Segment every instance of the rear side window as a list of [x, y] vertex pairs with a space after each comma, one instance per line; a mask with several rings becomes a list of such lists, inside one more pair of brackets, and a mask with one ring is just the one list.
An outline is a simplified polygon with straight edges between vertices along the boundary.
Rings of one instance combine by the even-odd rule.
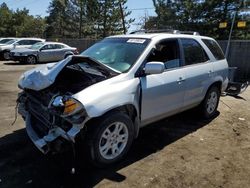
[[55, 44], [55, 49], [61, 49], [66, 47], [64, 46], [59, 44]]
[[22, 45], [30, 45], [30, 41], [28, 40], [21, 40], [17, 42], [19, 43], [17, 44]]
[[29, 41], [30, 45], [32, 45], [36, 43], [41, 42], [40, 40], [31, 40]]
[[209, 59], [205, 51], [200, 44], [196, 41], [192, 39], [181, 39], [181, 41], [183, 48], [185, 59], [185, 65], [190, 65], [205, 62], [209, 60]]
[[215, 41], [207, 39], [202, 39], [202, 40], [206, 45], [212, 53], [214, 56], [216, 60], [220, 60], [225, 59], [224, 55], [221, 49], [217, 43]]

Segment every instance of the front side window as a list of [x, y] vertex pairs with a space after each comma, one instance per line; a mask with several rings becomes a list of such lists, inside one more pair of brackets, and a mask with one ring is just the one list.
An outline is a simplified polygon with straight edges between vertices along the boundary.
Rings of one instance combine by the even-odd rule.
[[133, 38], [107, 38], [103, 40], [102, 41], [95, 44], [83, 52], [82, 51], [81, 55], [88, 56], [99, 61], [99, 62], [120, 72], [125, 72], [129, 70], [134, 64], [140, 56], [147, 46], [150, 40], [149, 39]]
[[214, 56], [216, 60], [220, 60], [225, 59], [224, 55], [221, 49], [217, 43], [215, 41], [207, 39], [202, 39], [202, 40], [206, 45], [212, 53]]
[[147, 63], [148, 62], [156, 61], [163, 62], [165, 66], [165, 69], [169, 69], [173, 68], [180, 67], [180, 57], [178, 40], [176, 39], [170, 39], [172, 40], [167, 40], [156, 44], [156, 47], [151, 53], [147, 59]]
[[185, 65], [190, 65], [205, 62], [209, 60], [209, 59], [205, 51], [199, 43], [193, 39], [181, 39], [181, 41], [183, 48], [185, 59]]

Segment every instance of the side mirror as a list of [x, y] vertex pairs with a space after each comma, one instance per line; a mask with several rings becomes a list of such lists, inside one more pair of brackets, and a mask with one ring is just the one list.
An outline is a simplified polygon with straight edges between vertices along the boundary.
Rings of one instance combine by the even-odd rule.
[[163, 63], [161, 62], [149, 62], [145, 65], [144, 72], [146, 74], [160, 74], [164, 72], [165, 67]]

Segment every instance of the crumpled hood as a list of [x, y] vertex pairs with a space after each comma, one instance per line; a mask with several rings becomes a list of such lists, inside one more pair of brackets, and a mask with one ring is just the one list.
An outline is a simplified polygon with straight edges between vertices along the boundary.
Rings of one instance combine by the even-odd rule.
[[24, 89], [29, 89], [37, 91], [44, 89], [48, 87], [53, 84], [56, 78], [63, 68], [70, 63], [73, 58], [80, 58], [84, 61], [87, 61], [96, 66], [100, 66], [106, 72], [112, 75], [113, 74], [118, 74], [118, 73], [111, 69], [94, 60], [89, 57], [83, 56], [69, 56], [69, 57], [63, 60], [56, 63], [51, 63], [39, 66], [24, 73], [21, 76], [18, 84], [19, 88]]
[[44, 89], [54, 83], [56, 77], [62, 69], [66, 66], [69, 61], [70, 63], [71, 58], [70, 57], [57, 63], [51, 63], [39, 66], [35, 68], [25, 72], [20, 78], [18, 85], [21, 89], [30, 89], [38, 91]]

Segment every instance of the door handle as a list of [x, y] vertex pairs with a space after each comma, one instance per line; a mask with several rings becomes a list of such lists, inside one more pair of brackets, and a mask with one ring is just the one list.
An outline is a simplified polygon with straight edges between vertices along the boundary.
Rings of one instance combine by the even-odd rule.
[[179, 77], [179, 79], [177, 81], [178, 84], [180, 84], [184, 81], [186, 80], [182, 77]]
[[209, 70], [208, 73], [208, 74], [211, 78], [213, 71], [211, 70]]

